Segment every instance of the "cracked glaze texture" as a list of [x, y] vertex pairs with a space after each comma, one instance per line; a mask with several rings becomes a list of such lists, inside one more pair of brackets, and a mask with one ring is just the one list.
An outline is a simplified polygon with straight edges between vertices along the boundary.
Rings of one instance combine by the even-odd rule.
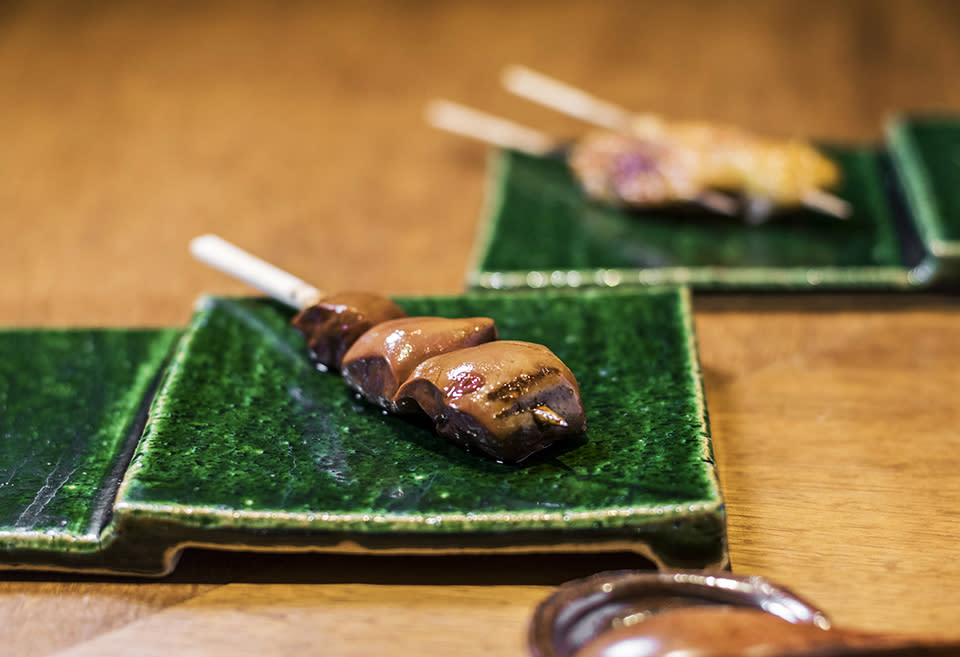
[[852, 204], [854, 211], [849, 219], [841, 220], [811, 211], [789, 211], [760, 226], [748, 225], [738, 218], [716, 215], [697, 209], [629, 211], [587, 200], [561, 159], [533, 157], [509, 151], [500, 153], [493, 180], [493, 199], [485, 244], [471, 280], [485, 287], [482, 276], [500, 272], [628, 270], [648, 272], [641, 280], [690, 282], [698, 286], [775, 287], [809, 287], [811, 269], [822, 285], [839, 284], [903, 285], [905, 267], [884, 190], [878, 150], [869, 148], [830, 150], [845, 174], [838, 194]]
[[122, 454], [135, 428], [138, 413], [180, 330], [44, 329], [7, 329], [0, 331], [0, 509], [0, 549], [12, 542], [55, 540], [95, 543], [106, 519], [126, 463]]
[[[526, 532], [552, 531], [593, 531], [631, 538], [668, 518], [671, 533], [662, 551], [683, 553], [686, 563], [718, 563], [725, 552], [722, 505], [715, 475], [685, 292], [656, 290], [639, 293], [501, 294], [398, 300], [409, 314], [460, 317], [482, 315], [495, 318], [501, 337], [547, 344], [573, 370], [580, 383], [587, 411], [588, 434], [519, 466], [504, 465], [454, 445], [432, 432], [428, 423], [388, 414], [357, 397], [337, 374], [317, 372], [308, 362], [302, 337], [289, 325], [290, 314], [271, 302], [249, 299], [211, 299], [195, 316], [157, 398], [142, 441], [121, 490], [117, 513], [122, 521], [167, 523], [206, 530], [256, 531], [261, 545], [265, 533], [288, 531], [398, 536], [396, 546], [417, 544], [410, 535], [456, 534], [459, 547], [467, 547], [483, 533]], [[183, 529], [185, 539], [204, 533]], [[209, 532], [203, 540], [218, 540]]]

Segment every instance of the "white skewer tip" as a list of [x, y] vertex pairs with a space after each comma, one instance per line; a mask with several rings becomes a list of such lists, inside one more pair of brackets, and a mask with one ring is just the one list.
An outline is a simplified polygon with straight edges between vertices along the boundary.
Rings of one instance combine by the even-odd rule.
[[518, 96], [586, 122], [617, 132], [628, 131], [634, 115], [622, 107], [601, 99], [585, 91], [523, 66], [511, 65], [503, 70], [501, 81], [505, 89]]
[[818, 189], [814, 189], [805, 193], [802, 199], [803, 205], [840, 219], [849, 219], [852, 214], [852, 205], [847, 201], [833, 194]]
[[323, 295], [320, 291], [297, 277], [274, 266], [213, 234], [205, 234], [192, 239], [189, 245], [190, 252], [196, 259], [261, 291], [280, 302], [299, 310], [314, 304]]
[[558, 141], [541, 132], [505, 119], [450, 101], [441, 99], [430, 102], [426, 109], [426, 121], [432, 126], [449, 132], [481, 141], [488, 144], [537, 156], [547, 155], [558, 147]]
[[696, 196], [695, 202], [704, 207], [716, 213], [728, 216], [734, 216], [740, 213], [740, 204], [737, 199], [727, 194], [710, 190], [706, 190]]

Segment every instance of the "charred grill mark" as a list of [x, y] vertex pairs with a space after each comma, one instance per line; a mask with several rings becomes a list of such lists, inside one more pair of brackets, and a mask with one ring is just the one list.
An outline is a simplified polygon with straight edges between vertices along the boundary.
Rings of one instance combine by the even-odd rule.
[[487, 398], [490, 401], [509, 401], [517, 399], [526, 392], [537, 382], [547, 377], [555, 374], [559, 372], [558, 368], [550, 366], [545, 366], [540, 368], [535, 372], [531, 374], [521, 374], [508, 382], [488, 393]]
[[[533, 412], [537, 409], [545, 406], [549, 409], [541, 399], [535, 398], [524, 403], [518, 403], [498, 412], [493, 416], [497, 419], [501, 419], [513, 415], [519, 415], [524, 413]], [[572, 390], [564, 389], [554, 391], [554, 394], [561, 392], [568, 396], [572, 396]], [[537, 417], [537, 413], [533, 414], [538, 423], [544, 423], [541, 418]]]
[[517, 415], [529, 410], [522, 405], [515, 405], [517, 406], [509, 407], [498, 412], [493, 416], [497, 419], [501, 419], [508, 416], [513, 415]]

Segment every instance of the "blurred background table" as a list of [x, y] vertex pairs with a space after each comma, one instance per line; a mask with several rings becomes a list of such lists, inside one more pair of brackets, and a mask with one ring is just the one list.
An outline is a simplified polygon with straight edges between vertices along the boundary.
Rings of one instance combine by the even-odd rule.
[[[884, 117], [901, 110], [960, 111], [960, 4], [947, 1], [775, 2], [654, 2], [58, 3], [5, 1], [0, 6], [0, 317], [4, 325], [183, 325], [200, 292], [244, 293], [246, 288], [190, 260], [185, 245], [197, 233], [214, 231], [329, 289], [366, 288], [394, 294], [460, 292], [484, 196], [485, 148], [427, 128], [421, 118], [427, 99], [444, 95], [561, 134], [576, 135], [580, 124], [509, 96], [498, 87], [498, 71], [508, 63], [525, 63], [633, 108], [739, 123], [766, 132], [848, 141], [879, 141]], [[720, 474], [728, 505], [732, 569], [772, 577], [824, 607], [840, 624], [871, 629], [956, 635], [960, 596], [960, 404], [960, 297], [948, 296], [696, 296], [696, 321]], [[524, 628], [533, 607], [562, 581], [602, 570], [637, 566], [629, 555], [478, 558], [275, 556], [189, 552], [173, 577], [150, 581], [18, 573], [0, 573], [0, 653], [22, 655], [523, 654]]]

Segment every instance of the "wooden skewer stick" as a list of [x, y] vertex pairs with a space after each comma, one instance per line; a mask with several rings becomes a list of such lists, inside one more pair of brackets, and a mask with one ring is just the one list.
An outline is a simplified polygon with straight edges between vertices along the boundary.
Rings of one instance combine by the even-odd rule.
[[696, 195], [695, 202], [702, 206], [719, 214], [730, 216], [736, 216], [740, 211], [740, 204], [737, 199], [727, 194], [711, 190], [702, 190]]
[[[428, 105], [426, 116], [428, 123], [434, 127], [500, 147], [519, 151], [530, 155], [544, 157], [556, 152], [562, 148], [563, 144], [543, 133], [502, 118], [482, 112], [454, 102], [445, 100], [435, 100]], [[715, 212], [731, 216], [739, 213], [739, 202], [728, 195], [706, 189], [691, 200]]]
[[[502, 83], [507, 90], [516, 95], [594, 125], [614, 131], [631, 133], [636, 122], [643, 120], [647, 126], [664, 126], [664, 120], [656, 114], [634, 114], [619, 106], [601, 99], [573, 86], [522, 66], [513, 65], [507, 67], [502, 74]], [[814, 189], [805, 194], [800, 202], [807, 207], [840, 219], [849, 218], [853, 211], [850, 203], [824, 190]]]
[[428, 123], [434, 127], [500, 147], [515, 150], [536, 156], [546, 156], [560, 147], [558, 141], [543, 133], [507, 120], [446, 100], [435, 100], [428, 105], [426, 116]]
[[600, 99], [582, 90], [523, 66], [514, 65], [506, 67], [502, 75], [502, 83], [507, 90], [516, 95], [592, 124], [617, 132], [629, 131], [634, 115], [626, 109], [614, 104]]
[[818, 189], [814, 189], [806, 192], [804, 196], [801, 200], [803, 205], [840, 219], [848, 219], [852, 214], [852, 205], [847, 201], [833, 194]]
[[297, 277], [274, 266], [213, 234], [207, 234], [194, 238], [190, 243], [190, 251], [195, 258], [208, 265], [244, 282], [265, 293], [272, 298], [296, 309], [301, 310], [314, 304], [323, 296], [322, 292]]

